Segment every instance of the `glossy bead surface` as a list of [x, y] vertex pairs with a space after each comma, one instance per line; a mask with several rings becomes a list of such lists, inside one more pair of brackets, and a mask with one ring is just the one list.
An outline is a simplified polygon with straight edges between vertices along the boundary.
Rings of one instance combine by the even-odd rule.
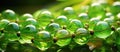
[[11, 22], [10, 21], [6, 19], [2, 19], [0, 22], [0, 29], [7, 27], [5, 26], [7, 25]]
[[58, 16], [55, 20], [55, 22], [61, 25], [62, 26], [67, 26], [69, 22], [67, 17], [65, 16]]
[[55, 33], [60, 29], [60, 25], [56, 23], [51, 23], [47, 25], [45, 29], [47, 31], [51, 33], [53, 37]]
[[93, 34], [97, 37], [105, 39], [112, 34], [109, 33], [111, 33], [111, 29], [110, 25], [106, 22], [102, 21], [100, 21], [95, 25], [94, 30], [95, 33]]
[[89, 18], [88, 14], [86, 13], [81, 13], [78, 15], [78, 19], [85, 23], [88, 22]]
[[56, 38], [58, 39], [56, 43], [58, 45], [61, 47], [68, 45], [71, 41], [71, 37], [69, 36], [71, 36], [67, 30], [63, 29], [62, 30], [58, 30], [56, 34], [55, 35]]
[[119, 1], [115, 1], [117, 2], [114, 2], [111, 8], [111, 10], [112, 14], [116, 15], [120, 12], [119, 8], [120, 10], [120, 2]]
[[67, 27], [67, 29], [71, 31], [72, 34], [76, 29], [81, 28], [85, 27], [84, 26], [83, 24], [80, 20], [74, 19], [73, 18], [70, 22], [70, 23]]
[[67, 7], [63, 9], [65, 10], [62, 11], [62, 15], [64, 15], [68, 17], [68, 19], [73, 19], [77, 18], [76, 14], [73, 8], [71, 7]]
[[12, 20], [17, 18], [17, 16], [15, 12], [12, 10], [8, 9], [4, 11], [3, 10], [2, 15], [3, 19], [7, 19]]
[[90, 36], [87, 30], [83, 28], [78, 28], [75, 32], [76, 35], [75, 36], [74, 40], [77, 44], [82, 45], [86, 44], [88, 41], [90, 37]]
[[39, 32], [38, 32], [34, 39], [34, 45], [42, 51], [44, 51], [48, 49], [52, 44], [53, 42], [52, 43], [52, 38], [50, 33], [46, 31], [41, 31]]
[[20, 40], [19, 39], [20, 43], [24, 44], [25, 43], [32, 43], [31, 40], [32, 38], [33, 40], [34, 36], [37, 32], [37, 30], [35, 26], [33, 25], [27, 25], [27, 26], [21, 29], [20, 34], [21, 39]]
[[89, 30], [93, 30], [93, 29], [97, 23], [98, 22], [101, 20], [98, 18], [91, 18], [89, 22]]
[[38, 23], [39, 23], [39, 27], [44, 28], [46, 27], [44, 26], [47, 26], [50, 22], [53, 18], [54, 20], [54, 18], [53, 14], [49, 11], [45, 10], [46, 11], [42, 11], [37, 19]]
[[[103, 19], [105, 15], [105, 11], [103, 7], [100, 3], [92, 3], [89, 9], [88, 10], [88, 15], [91, 19], [93, 17], [99, 17], [97, 18]], [[101, 11], [102, 11], [102, 12], [101, 13]], [[93, 13], [94, 13], [94, 14], [93, 15]]]
[[16, 32], [20, 30], [19, 25], [16, 23], [12, 22], [10, 23], [5, 27], [5, 31], [10, 32]]

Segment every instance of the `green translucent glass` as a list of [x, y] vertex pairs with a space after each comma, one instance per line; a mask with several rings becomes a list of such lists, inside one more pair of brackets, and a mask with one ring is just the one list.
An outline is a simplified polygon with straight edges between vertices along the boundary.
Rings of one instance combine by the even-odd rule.
[[45, 31], [41, 31], [36, 34], [38, 35], [35, 35], [34, 41], [34, 45], [42, 51], [45, 51], [46, 50], [53, 44], [51, 34], [49, 32]]
[[51, 33], [52, 35], [53, 37], [55, 33], [60, 29], [60, 25], [56, 23], [50, 23], [50, 24], [46, 26], [45, 30]]
[[2, 12], [2, 17], [5, 19], [13, 20], [16, 19], [17, 15], [16, 14], [13, 10], [8, 9]]
[[76, 13], [75, 12], [72, 7], [68, 7], [64, 8], [64, 11], [63, 11], [65, 15], [68, 15]]
[[97, 23], [98, 22], [101, 20], [98, 18], [91, 18], [89, 22], [89, 30], [93, 30], [93, 29]]
[[19, 25], [17, 23], [13, 22], [9, 23], [5, 28], [5, 32], [6, 31], [11, 33], [12, 32], [18, 32], [19, 30]]
[[61, 47], [63, 47], [69, 44], [70, 44], [71, 40], [71, 38], [67, 38], [63, 39], [60, 39], [55, 43]]
[[69, 36], [71, 36], [69, 32], [67, 30], [63, 29], [62, 30], [58, 30], [56, 34], [55, 33], [55, 37], [59, 40], [57, 40], [56, 44], [62, 47], [68, 45], [71, 41], [71, 37]]
[[18, 38], [16, 34], [19, 30], [19, 25], [16, 23], [12, 22], [10, 23], [6, 26], [4, 30], [5, 30], [5, 35], [9, 41], [13, 41], [18, 40]]
[[39, 26], [42, 27], [44, 27], [48, 25], [53, 18], [54, 20], [54, 18], [53, 14], [49, 11], [45, 10], [46, 11], [42, 11], [37, 19], [38, 23], [39, 21]]
[[117, 31], [116, 34], [116, 44], [120, 45], [120, 27], [119, 27], [115, 30]]
[[72, 19], [67, 27], [67, 29], [68, 29], [72, 32], [70, 33], [75, 33], [73, 32], [79, 28], [83, 28], [84, 27], [83, 23], [79, 20], [76, 19]]
[[73, 8], [71, 7], [65, 7], [63, 11], [62, 10], [62, 15], [64, 15], [68, 17], [68, 19], [72, 19], [77, 18], [77, 17]]
[[87, 13], [81, 13], [78, 15], [78, 19], [82, 21], [84, 23], [88, 22], [89, 18]]
[[38, 23], [35, 19], [31, 18], [27, 19], [26, 19], [25, 23], [28, 25], [29, 24], [33, 25], [37, 27], [38, 27]]
[[23, 15], [19, 17], [19, 21], [18, 21], [20, 24], [25, 22], [28, 18], [33, 18], [32, 14], [27, 13], [23, 14]]
[[[103, 7], [100, 3], [95, 3], [91, 4], [91, 5], [88, 10], [88, 15], [90, 18], [95, 17], [100, 17], [98, 18], [103, 19], [105, 15], [106, 12], [105, 11]], [[102, 11], [102, 12], [101, 13], [101, 11]], [[94, 14], [93, 15], [93, 13], [94, 13]]]
[[90, 36], [87, 30], [83, 28], [78, 28], [75, 32], [76, 35], [75, 36], [74, 40], [77, 44], [82, 45], [86, 44], [88, 41], [90, 37]]
[[114, 15], [110, 12], [106, 12], [106, 18], [114, 17], [112, 16]]
[[36, 20], [32, 18], [29, 18], [27, 19], [23, 22], [21, 23], [22, 27], [25, 27], [27, 25], [33, 25], [37, 27], [38, 29], [39, 26], [37, 25], [39, 25], [37, 21]]
[[7, 26], [6, 25], [10, 22], [6, 19], [2, 19], [0, 22], [0, 29], [5, 29], [3, 28]]
[[20, 17], [20, 20], [25, 20], [29, 18], [33, 18], [32, 14], [26, 13], [24, 14]]
[[120, 2], [119, 1], [115, 1], [117, 2], [114, 2], [111, 8], [111, 10], [112, 14], [116, 15], [120, 12], [119, 8], [120, 10]]
[[55, 20], [55, 22], [61, 25], [62, 26], [67, 26], [69, 23], [67, 17], [62, 15], [63, 16], [58, 16]]
[[32, 43], [31, 40], [32, 39], [33, 39], [35, 34], [36, 34], [37, 31], [35, 26], [33, 25], [28, 25], [22, 29], [21, 29], [20, 33], [21, 31], [20, 38], [22, 38], [18, 41], [21, 41], [19, 42], [23, 44], [26, 43]]
[[111, 29], [110, 25], [106, 22], [102, 21], [100, 21], [95, 25], [94, 30], [95, 33], [93, 34], [97, 37], [105, 39], [112, 34], [109, 33], [111, 33]]
[[105, 18], [104, 21], [107, 22], [108, 22], [108, 24], [112, 25], [114, 21], [114, 19], [110, 18]]

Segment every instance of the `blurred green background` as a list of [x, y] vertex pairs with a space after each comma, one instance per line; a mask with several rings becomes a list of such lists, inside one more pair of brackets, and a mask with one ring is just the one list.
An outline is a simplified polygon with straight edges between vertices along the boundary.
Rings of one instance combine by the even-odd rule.
[[[58, 10], [63, 8], [67, 6], [77, 5], [75, 7], [79, 6], [79, 4], [80, 6], [82, 2], [83, 5], [90, 3], [92, 1], [103, 1], [101, 0], [0, 0], [0, 12], [4, 11], [2, 10], [11, 9], [15, 11], [15, 12], [20, 14], [27, 13], [32, 13], [40, 9], [44, 8], [48, 9], [49, 8], [51, 10]], [[108, 2], [109, 1], [109, 3], [112, 3], [113, 1], [117, 1], [117, 0], [103, 0]]]
[[52, 4], [56, 2], [56, 0], [0, 0], [0, 12], [7, 9], [11, 9], [18, 13], [22, 14], [23, 13], [31, 13], [35, 11], [44, 7], [44, 8], [50, 4]]

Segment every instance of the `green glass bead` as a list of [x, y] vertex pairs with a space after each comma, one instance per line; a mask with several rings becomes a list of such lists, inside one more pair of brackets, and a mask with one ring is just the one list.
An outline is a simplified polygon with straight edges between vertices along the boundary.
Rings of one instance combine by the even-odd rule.
[[90, 36], [90, 35], [86, 29], [82, 28], [78, 28], [75, 32], [76, 35], [75, 36], [74, 40], [77, 44], [82, 45], [86, 44], [89, 40]]
[[83, 28], [84, 27], [83, 23], [79, 20], [75, 19], [73, 19], [69, 22], [71, 23], [67, 26], [67, 30], [68, 29], [72, 32], [70, 33], [75, 33], [73, 32], [79, 28]]
[[8, 9], [4, 11], [3, 10], [2, 15], [3, 19], [7, 19], [12, 20], [17, 18], [17, 16], [15, 12], [12, 10]]
[[62, 30], [58, 30], [56, 34], [55, 35], [56, 38], [58, 39], [56, 43], [58, 45], [61, 47], [68, 45], [71, 41], [71, 37], [69, 36], [71, 36], [69, 32], [67, 30], [63, 29]]
[[66, 18], [68, 17], [61, 15], [63, 16], [58, 16], [55, 20], [55, 22], [61, 25], [62, 26], [67, 26], [69, 23], [68, 19]]
[[32, 14], [26, 13], [24, 14], [19, 18], [25, 20], [29, 18], [33, 18]]
[[113, 24], [114, 20], [115, 19], [109, 18], [105, 18], [104, 21], [111, 25]]
[[56, 23], [50, 23], [50, 24], [46, 26], [45, 30], [51, 33], [52, 35], [53, 36], [54, 36], [53, 33], [54, 35], [56, 31], [57, 32], [60, 28], [60, 25]]
[[48, 49], [53, 43], [52, 38], [50, 33], [46, 31], [41, 31], [36, 34], [38, 35], [35, 35], [34, 41], [34, 45], [42, 51], [44, 51]]
[[21, 23], [22, 27], [25, 27], [27, 25], [33, 25], [37, 27], [38, 29], [39, 25], [38, 27], [38, 23], [35, 19], [31, 18], [29, 18], [24, 21], [26, 22]]
[[113, 14], [111, 12], [107, 12], [106, 14], [106, 18], [114, 17], [113, 16]]
[[20, 43], [24, 44], [25, 43], [32, 43], [31, 40], [32, 38], [33, 40], [34, 36], [37, 32], [37, 30], [35, 26], [33, 25], [27, 25], [27, 26], [22, 29], [21, 28], [20, 35], [20, 39], [21, 37], [20, 41], [19, 39]]
[[112, 34], [109, 33], [111, 33], [111, 29], [110, 25], [106, 22], [102, 21], [100, 21], [95, 25], [94, 30], [95, 33], [94, 34], [95, 36], [100, 38], [105, 39]]
[[93, 30], [93, 29], [95, 26], [100, 20], [99, 18], [91, 18], [89, 22], [89, 30]]
[[111, 8], [111, 11], [113, 15], [117, 15], [120, 11], [119, 8], [120, 10], [120, 2], [119, 1], [115, 1], [117, 2], [114, 2]]
[[35, 19], [31, 18], [27, 19], [25, 20], [27, 21], [25, 21], [27, 25], [30, 24], [37, 26], [38, 26], [37, 21]]
[[0, 22], [0, 29], [3, 29], [7, 26], [5, 25], [8, 25], [10, 21], [6, 19], [2, 19]]
[[5, 28], [5, 31], [10, 32], [17, 32], [21, 29], [19, 29], [19, 25], [17, 23], [13, 22], [9, 23]]
[[17, 22], [21, 23], [24, 23], [26, 19], [31, 18], [33, 18], [32, 14], [26, 13], [24, 14], [23, 15], [19, 17], [19, 21]]
[[[106, 12], [105, 11], [103, 6], [99, 3], [94, 3], [92, 4], [91, 4], [90, 8], [88, 10], [88, 15], [90, 18], [95, 17], [99, 17], [97, 18], [103, 19], [105, 15]], [[101, 11], [102, 11], [102, 12], [101, 13]], [[94, 14], [93, 15], [93, 13], [94, 13]]]
[[53, 18], [53, 16], [51, 12], [46, 10], [47, 11], [42, 11], [40, 17], [42, 18], [46, 17], [44, 18]]
[[82, 21], [84, 23], [88, 22], [89, 18], [87, 13], [81, 13], [78, 15], [78, 19]]
[[68, 19], [73, 19], [77, 17], [73, 8], [71, 7], [67, 7], [63, 9], [65, 10], [62, 11], [62, 15], [64, 15], [68, 17]]
[[8, 40], [10, 41], [14, 41], [18, 40], [17, 34], [16, 34], [19, 30], [19, 25], [16, 23], [12, 22], [10, 23], [6, 26], [4, 30], [6, 32], [4, 33]]
[[39, 21], [39, 26], [42, 27], [44, 27], [48, 25], [53, 18], [54, 20], [54, 18], [53, 14], [49, 11], [42, 11], [37, 19], [38, 23]]
[[65, 15], [74, 14], [75, 12], [72, 7], [67, 7], [65, 8], [64, 9], [64, 13]]

